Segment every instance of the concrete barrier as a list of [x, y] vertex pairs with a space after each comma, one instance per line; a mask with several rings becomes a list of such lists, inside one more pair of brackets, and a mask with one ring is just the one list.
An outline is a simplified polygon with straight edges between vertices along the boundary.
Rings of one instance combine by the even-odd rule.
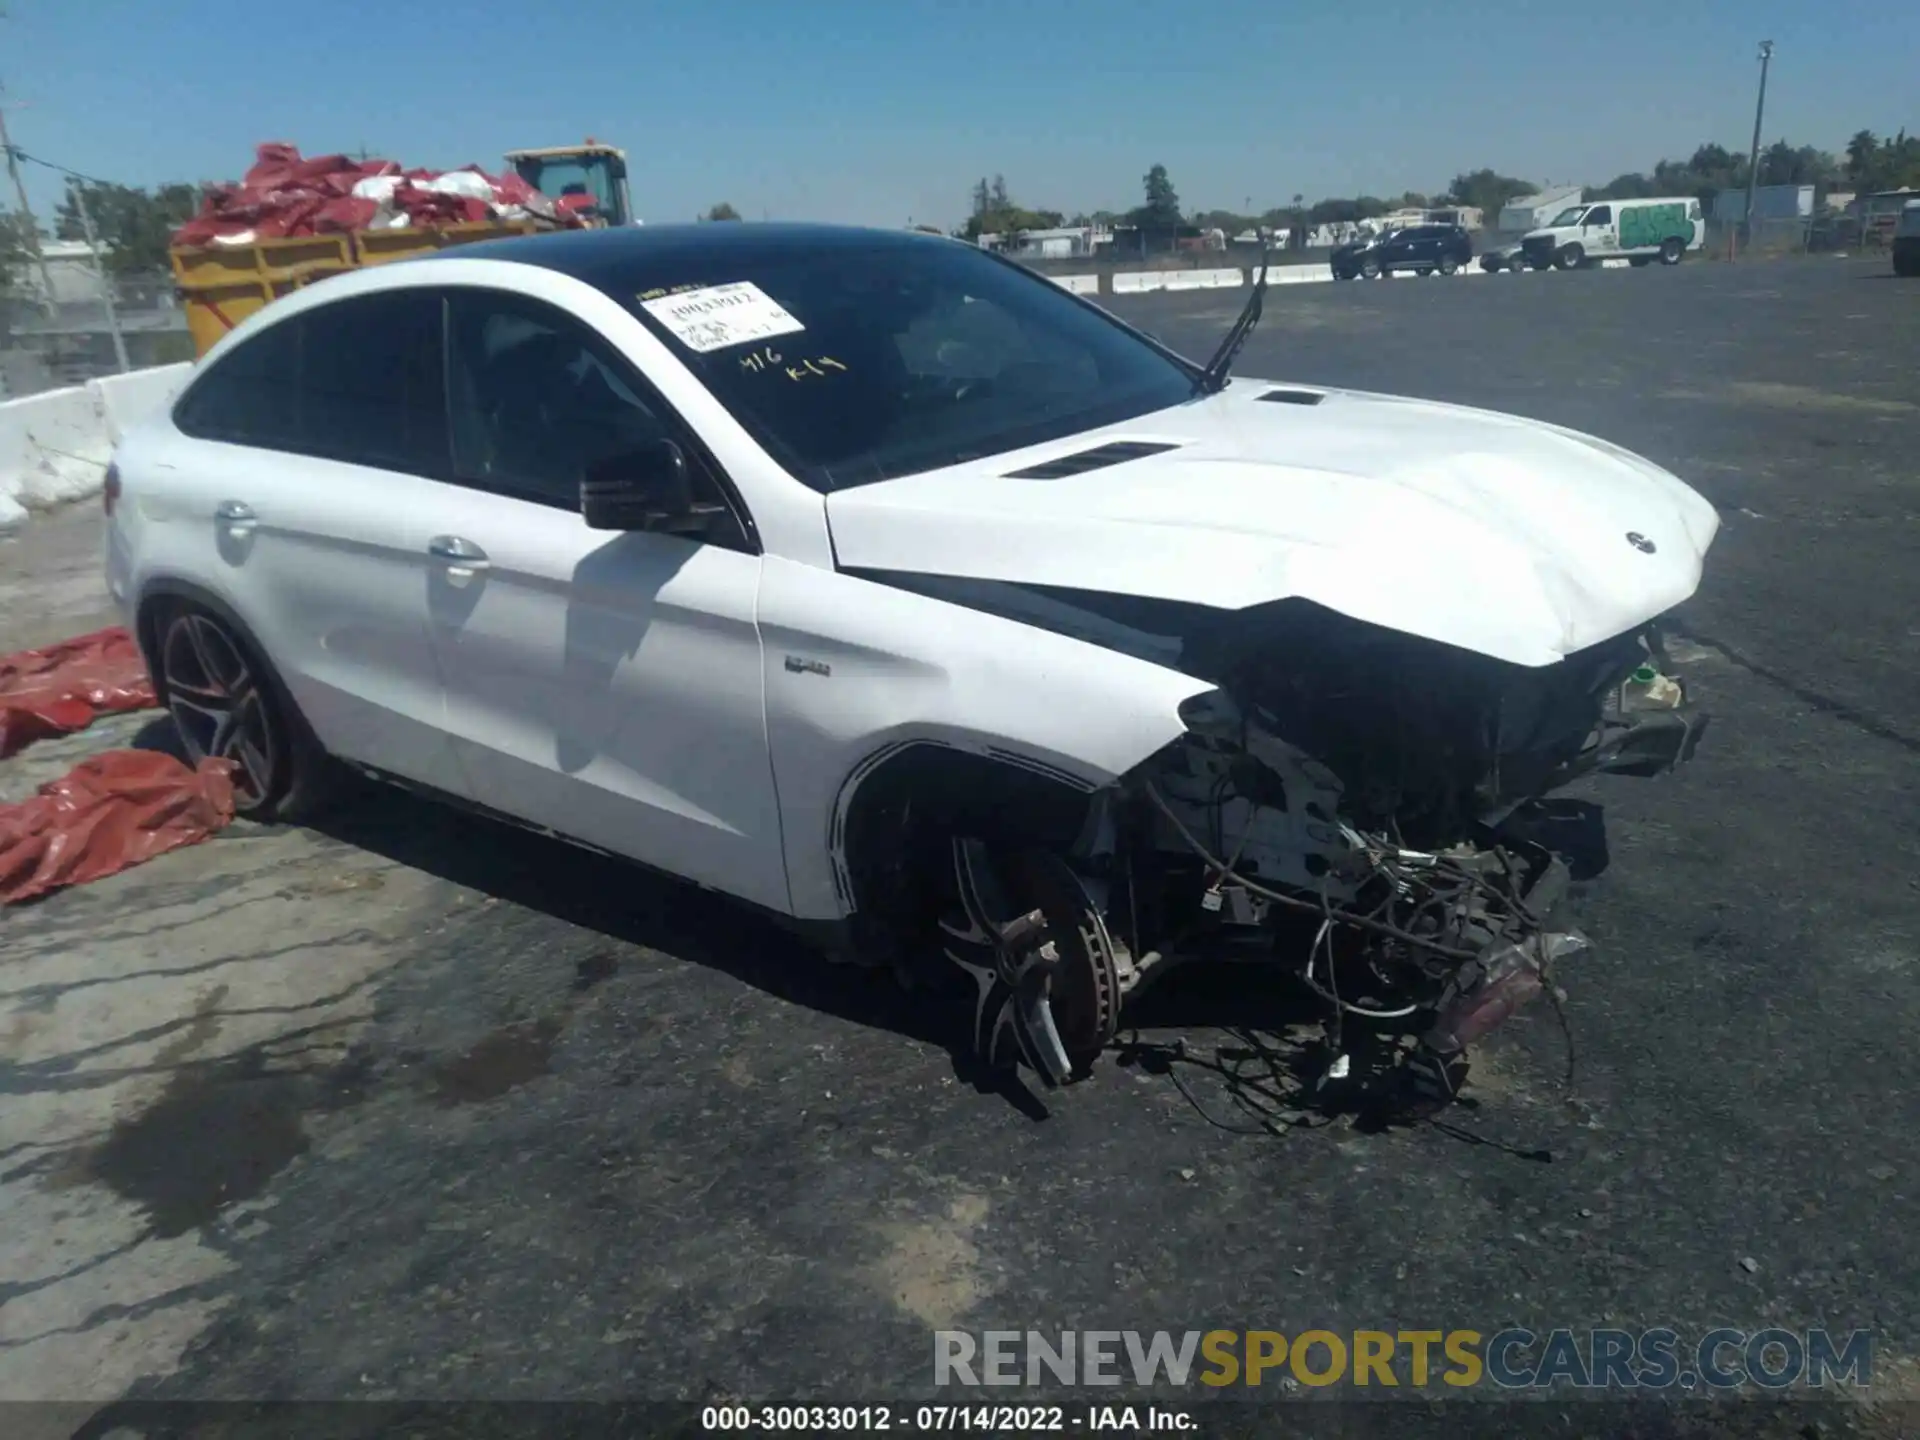
[[26, 520], [28, 512], [86, 498], [100, 491], [111, 452], [127, 428], [157, 409], [176, 393], [191, 367], [182, 363], [93, 380], [81, 385], [0, 403], [0, 530], [15, 528]]
[[1100, 276], [1095, 274], [1048, 275], [1053, 282], [1072, 293], [1080, 295], [1098, 295], [1100, 291]]

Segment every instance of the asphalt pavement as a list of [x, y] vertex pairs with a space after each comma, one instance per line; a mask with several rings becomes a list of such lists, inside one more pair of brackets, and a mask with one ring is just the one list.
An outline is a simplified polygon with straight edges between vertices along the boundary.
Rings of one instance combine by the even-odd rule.
[[[587, 1399], [721, 1396], [799, 1400], [930, 1397], [933, 1330], [1677, 1328], [1871, 1330], [1877, 1398], [1920, 1402], [1920, 1140], [1920, 563], [1920, 291], [1859, 260], [1803, 261], [1276, 289], [1238, 372], [1484, 405], [1585, 430], [1647, 455], [1702, 489], [1724, 517], [1702, 591], [1684, 608], [1676, 657], [1716, 719], [1696, 762], [1674, 777], [1589, 785], [1610, 821], [1610, 864], [1573, 901], [1598, 953], [1564, 978], [1566, 1028], [1544, 1007], [1497, 1034], [1447, 1124], [1367, 1134], [1343, 1122], [1263, 1131], [1210, 1063], [1245, 1047], [1218, 1027], [1247, 1020], [1258, 1002], [1201, 975], [1163, 1004], [1148, 1045], [1038, 1108], [978, 1090], [955, 1069], [937, 1017], [877, 979], [828, 967], [773, 929], [716, 899], [395, 794], [368, 792], [317, 833], [256, 827], [0, 919], [0, 1200], [0, 1398]], [[1204, 359], [1245, 292], [1107, 301], [1181, 351]], [[1614, 1412], [1533, 1406], [1541, 1434], [1622, 1434]], [[1783, 1411], [1745, 1408], [1723, 1433], [1789, 1433]], [[1491, 1433], [1485, 1411], [1454, 1410], [1455, 1433]], [[1870, 1418], [1854, 1405], [1819, 1434]], [[0, 571], [32, 562], [0, 546]]]

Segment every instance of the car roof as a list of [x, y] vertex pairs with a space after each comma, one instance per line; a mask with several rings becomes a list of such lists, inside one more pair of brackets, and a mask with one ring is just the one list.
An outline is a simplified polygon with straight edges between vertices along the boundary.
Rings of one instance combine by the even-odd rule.
[[688, 264], [735, 258], [743, 262], [777, 256], [954, 244], [952, 239], [920, 232], [825, 224], [716, 221], [705, 223], [602, 228], [475, 242], [448, 248], [422, 260], [471, 259], [506, 261], [548, 268], [603, 288], [609, 283], [631, 283], [654, 264], [666, 273], [679, 273]]

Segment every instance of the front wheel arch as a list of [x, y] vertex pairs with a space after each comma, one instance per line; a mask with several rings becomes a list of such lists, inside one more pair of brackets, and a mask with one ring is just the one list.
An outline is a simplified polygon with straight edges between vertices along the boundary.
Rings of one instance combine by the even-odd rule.
[[917, 963], [916, 951], [930, 943], [955, 838], [974, 838], [997, 846], [1037, 848], [1058, 853], [1070, 848], [1085, 824], [1094, 789], [1065, 774], [1050, 774], [1013, 756], [988, 755], [940, 741], [912, 741], [854, 770], [836, 810], [831, 843], [854, 942], [873, 962]]

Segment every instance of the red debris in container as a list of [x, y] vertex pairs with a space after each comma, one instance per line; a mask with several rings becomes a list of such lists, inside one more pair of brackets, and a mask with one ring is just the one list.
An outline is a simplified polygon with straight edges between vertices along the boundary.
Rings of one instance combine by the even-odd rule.
[[115, 626], [45, 647], [0, 657], [0, 758], [11, 756], [36, 740], [83, 729], [101, 714], [149, 709], [158, 703], [144, 660], [131, 633]]
[[0, 808], [0, 906], [35, 899], [57, 889], [103, 878], [166, 852], [204, 840], [233, 820], [232, 761], [209, 758], [193, 769], [165, 752], [117, 750], [90, 757], [64, 776], [41, 787], [32, 799]]
[[[341, 154], [307, 158], [291, 145], [273, 142], [257, 146], [255, 163], [239, 184], [207, 186], [200, 211], [173, 234], [172, 245], [185, 248], [202, 246], [224, 239], [236, 242], [395, 227], [429, 227], [457, 223], [528, 219], [557, 227], [579, 227], [583, 222], [570, 205], [557, 205], [514, 173], [493, 176], [475, 165], [447, 171], [407, 169], [388, 159], [357, 161]], [[356, 194], [356, 187], [368, 181], [387, 182]], [[450, 180], [471, 172], [472, 181]]]

